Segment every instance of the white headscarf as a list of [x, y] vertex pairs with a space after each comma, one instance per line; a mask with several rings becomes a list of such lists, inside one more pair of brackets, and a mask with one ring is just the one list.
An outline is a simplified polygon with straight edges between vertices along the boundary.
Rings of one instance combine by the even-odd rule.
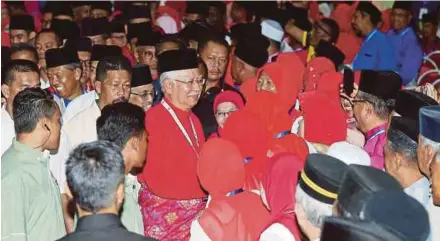
[[331, 145], [328, 150], [327, 155], [334, 157], [341, 160], [342, 161], [348, 165], [353, 164], [363, 165], [366, 166], [370, 166], [371, 162], [370, 156], [362, 149], [361, 148], [347, 142], [336, 142]]

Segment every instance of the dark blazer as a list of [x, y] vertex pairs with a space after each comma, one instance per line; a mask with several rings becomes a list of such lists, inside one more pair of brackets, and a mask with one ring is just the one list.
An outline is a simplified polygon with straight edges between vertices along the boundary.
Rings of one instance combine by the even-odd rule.
[[73, 233], [67, 235], [59, 240], [62, 241], [106, 241], [143, 241], [147, 240], [150, 241], [154, 241], [155, 239], [145, 237], [128, 231], [123, 225], [120, 220], [120, 216], [113, 214], [96, 214], [94, 215], [86, 216], [79, 219], [76, 229]]

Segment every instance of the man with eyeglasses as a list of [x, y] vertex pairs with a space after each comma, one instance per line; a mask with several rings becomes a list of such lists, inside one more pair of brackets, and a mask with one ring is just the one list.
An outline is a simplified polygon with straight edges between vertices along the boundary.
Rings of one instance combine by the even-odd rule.
[[153, 80], [159, 78], [158, 74], [157, 61], [155, 49], [156, 44], [160, 42], [161, 34], [158, 32], [156, 32], [151, 29], [147, 29], [139, 33], [138, 42], [137, 40], [134, 55], [138, 64], [143, 64], [147, 65], [150, 69]]
[[361, 72], [359, 87], [355, 86], [355, 90], [349, 98], [352, 104], [353, 113], [358, 125], [357, 127], [365, 136], [365, 142], [363, 149], [368, 153], [371, 158], [371, 165], [376, 168], [380, 169], [384, 169], [384, 147], [386, 143], [386, 131], [388, 124], [389, 115], [392, 113], [397, 95], [401, 87], [401, 77], [396, 72], [390, 71], [383, 71], [365, 70]]
[[[196, 52], [187, 48], [181, 50], [171, 50], [161, 53], [158, 58], [160, 73], [160, 80], [165, 97], [161, 102], [153, 107], [147, 112], [145, 122], [146, 128], [149, 135], [149, 147], [146, 164], [142, 173], [138, 176], [141, 186], [139, 201], [143, 215], [144, 228], [146, 236], [162, 240], [188, 240], [191, 223], [199, 212], [204, 208], [203, 198], [207, 196], [201, 187], [197, 177], [197, 161], [200, 150], [205, 141], [202, 127], [199, 120], [191, 111], [198, 101], [205, 80], [200, 70]], [[172, 216], [173, 222], [166, 221]], [[162, 232], [155, 232], [158, 228]]]
[[90, 83], [89, 77], [90, 73], [90, 63], [92, 47], [92, 44], [90, 39], [86, 37], [78, 37], [80, 38], [66, 40], [65, 47], [70, 48], [74, 51], [77, 52], [79, 60], [80, 60], [82, 69], [82, 73], [80, 81], [83, 88], [86, 92], [93, 90], [93, 88]]
[[139, 64], [140, 65], [133, 66], [132, 73], [131, 88], [131, 92], [129, 102], [136, 105], [142, 107], [145, 112], [151, 108], [153, 104], [155, 90], [154, 92], [153, 81], [151, 74], [150, 69], [147, 65]]

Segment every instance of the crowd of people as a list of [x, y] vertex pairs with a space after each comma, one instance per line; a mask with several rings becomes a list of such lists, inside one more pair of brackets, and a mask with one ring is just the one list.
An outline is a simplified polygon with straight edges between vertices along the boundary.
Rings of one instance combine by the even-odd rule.
[[390, 5], [365, 1], [274, 1], [270, 2], [230, 1], [2, 1], [1, 39], [2, 97], [1, 120], [1, 239], [7, 241], [89, 240], [296, 241], [440, 241], [440, 1], [395, 1]]

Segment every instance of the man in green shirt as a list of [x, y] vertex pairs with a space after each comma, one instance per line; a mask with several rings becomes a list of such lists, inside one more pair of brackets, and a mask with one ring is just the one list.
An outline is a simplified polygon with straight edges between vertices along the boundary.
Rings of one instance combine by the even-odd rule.
[[97, 131], [98, 139], [109, 141], [117, 145], [120, 149], [124, 158], [125, 168], [125, 199], [121, 213], [121, 219], [123, 224], [129, 231], [144, 235], [144, 229], [141, 211], [138, 202], [138, 194], [141, 186], [136, 177], [136, 170], [141, 170], [146, 159], [147, 147], [147, 135], [144, 124], [145, 113], [142, 108], [132, 104], [124, 102], [108, 105], [103, 108], [101, 116], [97, 120]]
[[1, 240], [45, 241], [57, 239], [65, 235], [65, 229], [61, 204], [59, 187], [49, 168], [49, 151], [58, 150], [60, 139], [61, 115], [58, 105], [53, 99], [51, 94], [39, 88], [30, 88], [22, 91], [15, 96], [13, 103], [13, 118], [16, 137], [13, 141], [12, 145], [3, 155], [1, 159], [1, 215], [2, 219], [1, 228]]

